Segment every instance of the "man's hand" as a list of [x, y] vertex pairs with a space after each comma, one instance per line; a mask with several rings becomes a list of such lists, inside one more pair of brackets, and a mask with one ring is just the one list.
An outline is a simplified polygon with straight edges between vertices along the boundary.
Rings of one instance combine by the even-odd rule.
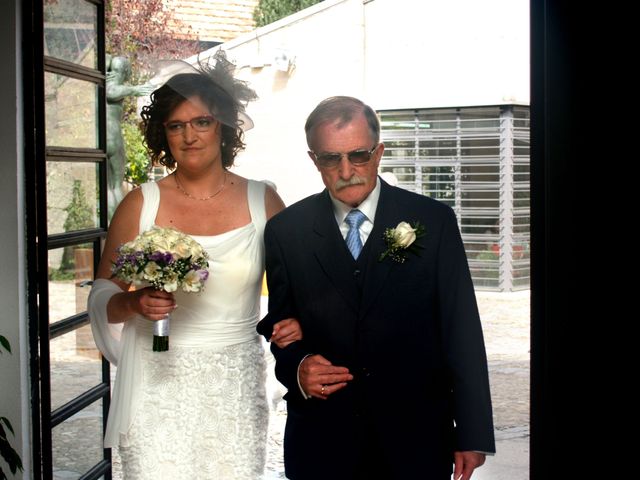
[[305, 359], [301, 364], [298, 372], [299, 380], [303, 390], [309, 395], [323, 400], [327, 399], [329, 395], [347, 386], [347, 382], [352, 380], [353, 376], [346, 367], [334, 366], [327, 359], [320, 355], [311, 355]]
[[484, 464], [486, 456], [481, 453], [470, 451], [465, 451], [461, 452], [454, 452], [454, 469], [453, 480], [469, 480], [471, 477], [474, 470]]
[[277, 322], [273, 327], [272, 335], [269, 340], [271, 342], [276, 344], [281, 349], [294, 342], [302, 339], [302, 329], [297, 319], [293, 318], [289, 318]]

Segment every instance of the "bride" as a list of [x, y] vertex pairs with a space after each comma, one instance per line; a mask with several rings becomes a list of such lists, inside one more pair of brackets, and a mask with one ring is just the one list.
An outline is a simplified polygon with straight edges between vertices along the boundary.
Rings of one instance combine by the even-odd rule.
[[[108, 360], [118, 367], [105, 438], [105, 448], [119, 447], [125, 479], [258, 479], [264, 472], [268, 411], [266, 396], [264, 352], [255, 328], [259, 315], [259, 299], [264, 267], [263, 232], [265, 221], [285, 207], [275, 191], [263, 183], [246, 179], [230, 172], [236, 153], [244, 147], [242, 132], [253, 125], [244, 112], [244, 105], [256, 95], [245, 83], [232, 78], [233, 67], [220, 51], [215, 66], [174, 75], [151, 95], [151, 104], [142, 110], [145, 140], [153, 159], [173, 172], [157, 182], [147, 183], [129, 193], [119, 205], [110, 224], [104, 251], [89, 299], [89, 311], [96, 344]], [[111, 267], [119, 246], [155, 225], [175, 228], [194, 237], [209, 253], [209, 278], [203, 293], [168, 293], [148, 288], [130, 290], [130, 286], [112, 278]], [[170, 349], [164, 352], [152, 352], [153, 321], [164, 319], [171, 313]], [[283, 320], [272, 340], [281, 348], [302, 337], [296, 319]]]

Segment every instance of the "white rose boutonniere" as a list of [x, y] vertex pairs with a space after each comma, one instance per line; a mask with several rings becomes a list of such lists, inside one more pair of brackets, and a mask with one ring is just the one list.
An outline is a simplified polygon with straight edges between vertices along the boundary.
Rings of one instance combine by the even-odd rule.
[[411, 251], [417, 255], [416, 249], [423, 248], [414, 242], [418, 239], [423, 236], [425, 231], [424, 226], [417, 222], [412, 226], [408, 223], [403, 221], [398, 224], [395, 228], [386, 228], [383, 234], [383, 238], [388, 247], [380, 256], [379, 261], [383, 260], [388, 256], [393, 260], [399, 263], [404, 263], [407, 258], [407, 252]]

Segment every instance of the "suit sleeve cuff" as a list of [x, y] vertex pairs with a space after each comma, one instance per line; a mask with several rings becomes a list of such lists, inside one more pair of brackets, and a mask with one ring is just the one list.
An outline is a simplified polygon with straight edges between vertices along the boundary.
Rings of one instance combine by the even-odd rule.
[[312, 396], [307, 394], [302, 387], [300, 381], [300, 368], [302, 364], [303, 361], [308, 357], [312, 355], [313, 354], [308, 354], [303, 357], [298, 366], [297, 375], [297, 381], [299, 389], [302, 395], [305, 400], [308, 400], [312, 398]]

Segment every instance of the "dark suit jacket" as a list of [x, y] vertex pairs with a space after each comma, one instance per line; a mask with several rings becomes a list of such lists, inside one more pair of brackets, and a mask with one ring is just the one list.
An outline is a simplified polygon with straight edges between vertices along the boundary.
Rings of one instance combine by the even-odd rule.
[[[274, 323], [290, 316], [300, 319], [304, 338], [282, 350], [273, 344], [277, 377], [287, 388], [288, 417], [285, 435], [285, 464], [287, 476], [293, 479], [357, 479], [363, 456], [392, 467], [388, 478], [450, 478], [453, 451], [495, 451], [486, 355], [474, 291], [454, 211], [438, 201], [390, 186], [381, 180], [382, 188], [372, 231], [357, 262], [351, 256], [337, 226], [327, 190], [300, 201], [273, 217], [267, 224], [265, 232], [267, 278], [269, 291], [269, 314], [258, 324], [258, 331], [268, 338]], [[335, 365], [348, 367], [355, 378], [348, 386], [324, 400], [304, 400], [297, 385], [297, 367], [306, 354], [321, 354]], [[422, 247], [417, 255], [410, 253], [405, 263], [378, 258], [386, 248], [383, 231], [403, 221], [425, 225], [425, 235], [415, 242]]]

